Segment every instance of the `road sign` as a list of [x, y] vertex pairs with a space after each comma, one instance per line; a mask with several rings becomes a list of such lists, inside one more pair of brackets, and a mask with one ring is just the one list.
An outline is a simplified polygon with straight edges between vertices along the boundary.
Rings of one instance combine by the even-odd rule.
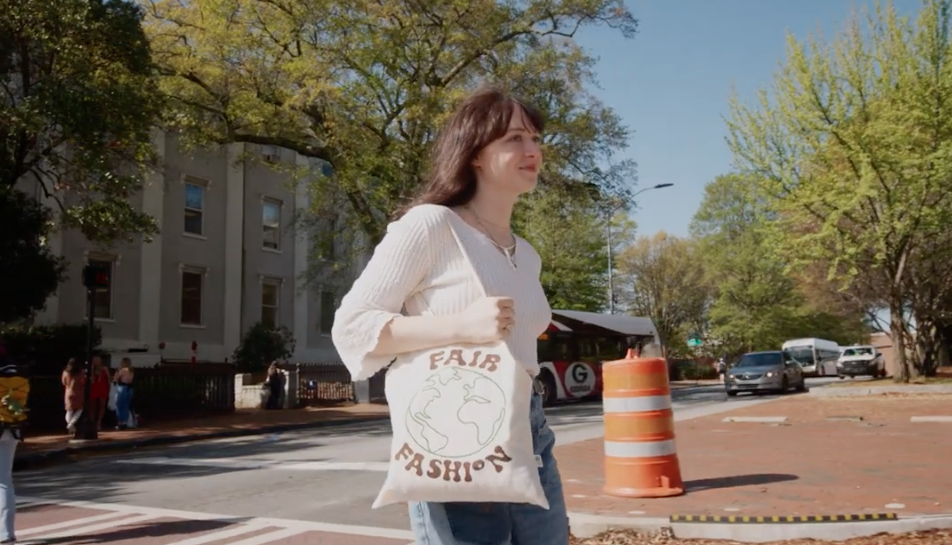
[[687, 342], [687, 346], [693, 348], [702, 346], [703, 342], [700, 338], [690, 338]]

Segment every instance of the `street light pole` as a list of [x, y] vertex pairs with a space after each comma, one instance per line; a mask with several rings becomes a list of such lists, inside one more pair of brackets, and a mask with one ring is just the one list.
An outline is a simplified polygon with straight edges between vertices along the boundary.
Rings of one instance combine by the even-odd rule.
[[[611, 226], [611, 222], [616, 212], [624, 207], [625, 203], [616, 201], [618, 205], [613, 207], [609, 210], [606, 225], [607, 236], [608, 278], [608, 287], [609, 313], [614, 315], [615, 309], [613, 277], [613, 246]], [[654, 189], [660, 189], [670, 187], [674, 185], [673, 183], [664, 183], [641, 189], [631, 196], [631, 200], [646, 191]]]

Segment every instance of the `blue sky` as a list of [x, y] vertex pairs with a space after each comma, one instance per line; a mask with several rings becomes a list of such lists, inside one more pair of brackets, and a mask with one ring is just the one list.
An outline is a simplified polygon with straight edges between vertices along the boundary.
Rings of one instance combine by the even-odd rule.
[[[663, 230], [676, 235], [686, 235], [693, 215], [701, 201], [706, 182], [731, 169], [732, 158], [724, 139], [727, 130], [724, 121], [732, 85], [743, 99], [753, 97], [759, 88], [769, 86], [779, 61], [783, 60], [787, 31], [802, 40], [821, 29], [827, 39], [843, 28], [853, 10], [876, 5], [873, 0], [627, 0], [627, 5], [639, 21], [640, 33], [631, 41], [603, 28], [582, 30], [576, 41], [600, 60], [597, 69], [598, 87], [590, 90], [619, 114], [633, 132], [630, 147], [622, 157], [638, 162], [638, 187], [646, 187], [660, 183], [675, 183], [674, 187], [642, 193], [635, 216], [641, 236]], [[920, 0], [892, 0], [899, 13], [915, 16], [921, 4]]]

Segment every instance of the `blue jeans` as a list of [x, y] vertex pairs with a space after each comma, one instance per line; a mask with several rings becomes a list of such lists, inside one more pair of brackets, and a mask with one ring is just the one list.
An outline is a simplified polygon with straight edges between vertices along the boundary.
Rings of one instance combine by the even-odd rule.
[[121, 426], [126, 426], [128, 422], [130, 414], [130, 408], [133, 390], [132, 385], [118, 384], [117, 389], [116, 410], [118, 425]]
[[16, 448], [19, 441], [10, 431], [5, 430], [0, 433], [0, 541], [15, 540], [14, 522], [16, 511], [16, 498], [14, 488], [12, 472]]
[[560, 474], [552, 451], [555, 443], [554, 433], [547, 425], [541, 397], [535, 393], [532, 397], [530, 413], [534, 452], [542, 461], [542, 466], [539, 470], [542, 486], [551, 508], [547, 510], [532, 504], [499, 503], [409, 503], [411, 525], [418, 545], [569, 545], [569, 525]]

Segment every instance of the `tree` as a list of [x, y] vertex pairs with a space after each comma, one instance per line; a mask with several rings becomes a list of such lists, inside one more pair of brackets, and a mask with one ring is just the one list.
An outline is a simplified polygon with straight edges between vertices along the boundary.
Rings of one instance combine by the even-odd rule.
[[787, 57], [770, 94], [763, 90], [757, 103], [745, 106], [734, 97], [729, 118], [729, 144], [742, 171], [756, 176], [778, 217], [771, 226], [772, 238], [781, 255], [797, 268], [820, 259], [829, 263], [829, 276], [847, 288], [858, 279], [867, 285], [883, 286], [900, 373], [897, 380], [906, 380], [923, 370], [917, 360], [908, 358], [913, 344], [910, 329], [910, 282], [925, 243], [948, 232], [952, 192], [948, 191], [952, 160], [952, 52], [950, 45], [950, 1], [924, 0], [916, 25], [898, 16], [892, 7], [877, 7], [864, 26], [857, 17], [831, 45], [812, 38], [805, 44], [789, 37]]
[[641, 237], [620, 255], [618, 261], [619, 283], [623, 285], [621, 298], [624, 306], [634, 314], [651, 318], [663, 343], [673, 350], [683, 350], [687, 339], [702, 320], [708, 300], [708, 291], [701, 262], [696, 254], [696, 247], [693, 241], [660, 232], [651, 237]]
[[22, 182], [37, 182], [45, 196], [53, 198], [59, 207], [64, 226], [78, 229], [91, 241], [131, 240], [135, 234], [151, 235], [158, 231], [154, 219], [136, 209], [129, 199], [141, 188], [141, 179], [128, 168], [147, 164], [152, 154], [150, 133], [160, 108], [148, 43], [141, 27], [141, 13], [134, 4], [121, 0], [0, 0], [0, 85], [5, 99], [0, 101], [0, 187], [11, 188]]
[[709, 309], [710, 336], [724, 354], [738, 354], [746, 351], [778, 349], [785, 340], [801, 337], [819, 337], [850, 344], [861, 341], [866, 332], [859, 313], [853, 308], [814, 305], [805, 298], [799, 282], [791, 274], [771, 243], [768, 228], [776, 220], [756, 178], [735, 173], [717, 177], [705, 187], [705, 196], [692, 222], [691, 233], [699, 240], [699, 259], [703, 262], [707, 278], [714, 290], [713, 301]]
[[0, 324], [12, 322], [27, 318], [35, 312], [44, 308], [47, 298], [55, 291], [65, 274], [65, 266], [62, 259], [52, 254], [44, 243], [51, 226], [49, 210], [42, 206], [22, 192], [8, 187], [0, 186], [0, 257], [0, 302]]
[[284, 326], [272, 327], [258, 321], [245, 333], [240, 344], [233, 353], [233, 359], [239, 371], [250, 372], [264, 370], [272, 361], [290, 358], [294, 351], [296, 342], [290, 330]]
[[598, 312], [605, 308], [607, 300], [607, 249], [603, 218], [598, 215], [597, 203], [590, 200], [571, 198], [563, 192], [556, 189], [540, 189], [525, 198], [517, 209], [515, 225], [518, 232], [534, 246], [542, 260], [541, 282], [552, 308]]
[[426, 167], [426, 150], [452, 106], [486, 77], [519, 92], [543, 110], [549, 120], [545, 145], [547, 159], [544, 186], [576, 189], [584, 182], [597, 183], [604, 190], [622, 190], [631, 178], [631, 162], [618, 162], [607, 168], [616, 152], [626, 147], [628, 133], [614, 113], [584, 91], [594, 61], [570, 40], [580, 26], [601, 24], [632, 37], [637, 23], [620, 0], [531, 0], [521, 3], [388, 0], [355, 0], [330, 6], [318, 0], [150, 0], [146, 24], [163, 77], [160, 83], [176, 111], [169, 124], [195, 144], [245, 143], [280, 146], [332, 164], [333, 174], [309, 179], [314, 210], [348, 209], [338, 220], [363, 233], [371, 244], [382, 238], [389, 215], [417, 189]]

